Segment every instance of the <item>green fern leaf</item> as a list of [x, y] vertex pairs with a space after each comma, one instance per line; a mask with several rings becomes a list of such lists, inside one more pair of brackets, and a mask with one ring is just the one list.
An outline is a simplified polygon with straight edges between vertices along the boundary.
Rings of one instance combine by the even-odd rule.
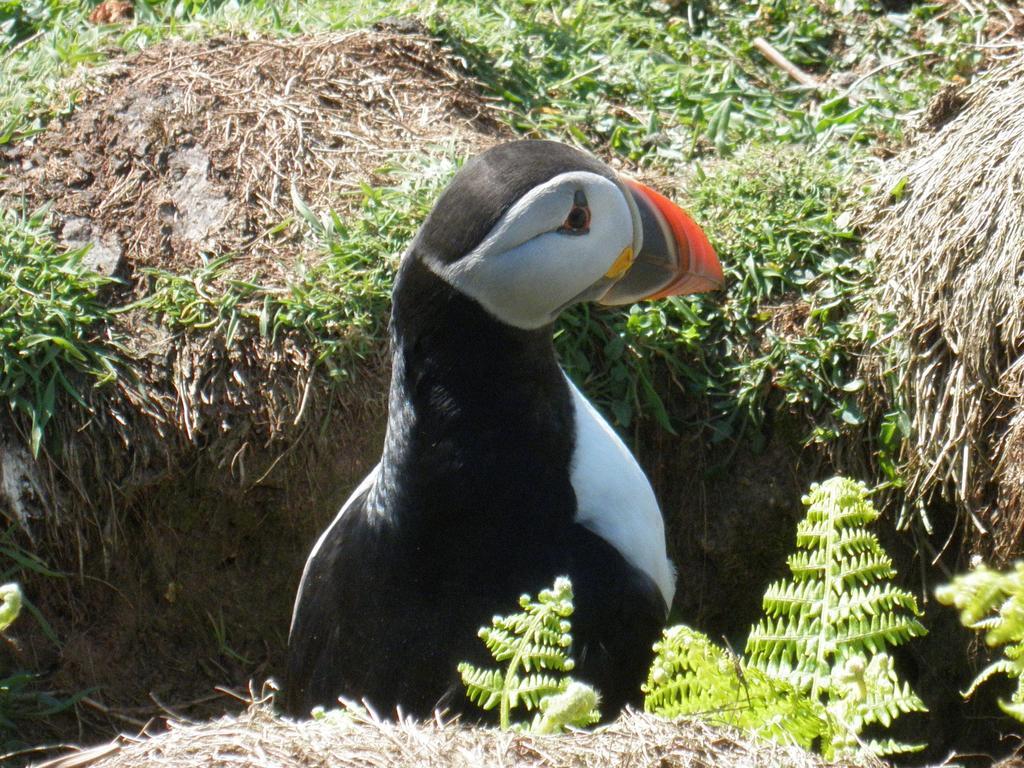
[[528, 710], [539, 709], [542, 699], [563, 692], [568, 684], [564, 679], [542, 674], [531, 674], [521, 680], [517, 680], [515, 689], [516, 701], [524, 706]]
[[913, 744], [898, 742], [892, 739], [871, 739], [866, 741], [861, 742], [864, 748], [869, 752], [876, 755], [884, 755], [888, 756], [900, 754], [905, 754], [919, 752], [925, 748], [926, 744]]
[[505, 678], [499, 670], [484, 670], [478, 669], [464, 662], [459, 664], [457, 668], [467, 691], [467, 697], [473, 702], [485, 710], [491, 710], [500, 703]]
[[876, 653], [869, 659], [860, 654], [850, 657], [840, 666], [834, 667], [831, 682], [832, 700], [829, 706], [832, 713], [858, 735], [868, 724], [879, 723], [887, 728], [899, 714], [925, 710], [924, 704], [908, 686], [898, 680], [891, 657], [885, 653]]
[[572, 642], [570, 617], [573, 611], [573, 596], [571, 584], [567, 578], [557, 578], [552, 589], [542, 590], [535, 602], [527, 595], [521, 596], [519, 602], [522, 611], [508, 616], [495, 616], [490, 627], [482, 627], [479, 634], [495, 661], [507, 663], [506, 669], [480, 669], [466, 662], [459, 664], [458, 668], [469, 700], [486, 710], [499, 708], [501, 728], [512, 728], [511, 710], [520, 706], [528, 710], [541, 710], [533, 725], [553, 733], [568, 726], [583, 727], [597, 721], [600, 716], [597, 710], [598, 694], [593, 689], [566, 676], [546, 673], [563, 673], [573, 670], [574, 663], [568, 654]]
[[[871, 723], [888, 727], [901, 714], [926, 711], [923, 701], [897, 677], [886, 648], [925, 633], [914, 596], [892, 585], [893, 563], [866, 525], [880, 516], [867, 499], [865, 485], [841, 477], [813, 486], [804, 501], [808, 512], [797, 528], [797, 551], [787, 558], [792, 578], [770, 584], [763, 599], [764, 613], [746, 641], [746, 661], [730, 655], [702, 635], [685, 627], [671, 628], [653, 648], [658, 652], [644, 688], [646, 710], [665, 716], [699, 715], [785, 742], [808, 746], [819, 741], [827, 758], [853, 757], [864, 750], [877, 756], [921, 748], [890, 740], [863, 741], [859, 734]], [[1024, 689], [1019, 702], [1024, 710]]]
[[1008, 702], [1001, 700], [998, 702], [1002, 711], [1020, 721], [1024, 722], [1024, 702]]
[[750, 667], [714, 644], [703, 634], [684, 626], [676, 626], [664, 631], [662, 639], [655, 645], [657, 656], [644, 686], [646, 710], [665, 717], [699, 715], [722, 724], [744, 729], [778, 741], [810, 747], [814, 740], [831, 734], [833, 724], [823, 706], [800, 694], [790, 684]]
[[810, 609], [820, 603], [823, 595], [823, 583], [815, 581], [798, 582], [800, 583], [779, 581], [772, 584], [768, 587], [763, 598], [763, 608], [767, 616], [781, 616], [790, 615], [798, 604]]
[[22, 593], [20, 587], [17, 583], [9, 583], [0, 586], [0, 633], [7, 629], [14, 621], [19, 614], [22, 606]]
[[820, 742], [828, 758], [854, 756], [864, 749], [878, 756], [920, 748], [888, 740], [864, 742], [859, 735], [864, 727], [876, 723], [887, 727], [898, 715], [924, 710], [924, 705], [907, 684], [898, 680], [886, 648], [925, 633], [915, 597], [888, 582], [895, 574], [891, 562], [874, 535], [864, 528], [878, 517], [863, 485], [840, 477], [813, 487], [804, 501], [808, 512], [797, 528], [797, 550], [787, 560], [792, 578], [772, 583], [764, 593], [764, 617], [752, 628], [746, 644], [746, 662], [731, 656], [699, 633], [682, 626], [667, 630], [655, 648], [657, 657], [644, 687], [646, 710], [667, 716], [698, 714], [781, 741], [808, 746]]
[[783, 679], [813, 700], [822, 703], [845, 728], [838, 730], [825, 754], [835, 756], [856, 752], [859, 732], [869, 723], [889, 724], [898, 714], [921, 710], [924, 706], [911, 690], [897, 681], [885, 649], [925, 633], [915, 598], [887, 581], [896, 575], [891, 562], [874, 535], [864, 527], [878, 517], [863, 485], [840, 477], [812, 487], [804, 501], [808, 512], [797, 528], [797, 550], [788, 559], [792, 579], [771, 584], [762, 603], [766, 616], [752, 629], [745, 648], [751, 666]]
[[875, 552], [862, 552], [847, 559], [840, 559], [837, 567], [839, 580], [834, 582], [834, 589], [837, 594], [845, 588], [860, 585], [866, 586], [884, 579], [889, 579], [896, 575], [888, 557], [879, 557]]
[[1024, 723], [1024, 562], [1017, 561], [1011, 571], [1003, 572], [994, 571], [979, 563], [970, 573], [955, 577], [953, 582], [936, 590], [936, 595], [940, 602], [952, 605], [961, 610], [961, 621], [965, 626], [985, 632], [986, 641], [991, 647], [1003, 646], [1003, 657], [990, 664], [974, 679], [964, 696], [971, 696], [979, 686], [996, 674], [1003, 674], [1017, 681], [1017, 688], [1009, 702], [1000, 699], [999, 706], [1008, 714]]

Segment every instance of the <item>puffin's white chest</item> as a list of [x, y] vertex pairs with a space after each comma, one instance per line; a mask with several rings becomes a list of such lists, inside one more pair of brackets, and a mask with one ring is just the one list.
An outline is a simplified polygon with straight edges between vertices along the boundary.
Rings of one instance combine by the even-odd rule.
[[647, 574], [657, 586], [665, 600], [667, 606], [671, 606], [675, 585], [675, 570], [667, 557], [663, 521], [654, 493], [643, 471], [619, 437], [566, 376], [572, 393], [575, 412], [576, 439], [571, 468], [571, 480], [577, 499], [576, 521], [614, 546], [630, 564]]

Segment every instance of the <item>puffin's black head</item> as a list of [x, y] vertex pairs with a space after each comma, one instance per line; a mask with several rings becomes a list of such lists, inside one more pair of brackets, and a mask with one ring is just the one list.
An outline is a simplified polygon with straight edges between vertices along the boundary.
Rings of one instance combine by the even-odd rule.
[[455, 289], [476, 300], [503, 323], [532, 330], [552, 322], [561, 310], [578, 301], [593, 300], [608, 304], [625, 304], [648, 298], [711, 290], [723, 285], [722, 270], [705, 235], [682, 210], [656, 192], [636, 182], [620, 179], [609, 167], [588, 154], [562, 144], [546, 141], [520, 141], [497, 146], [468, 161], [442, 194], [418, 234], [406, 258], [417, 259]]

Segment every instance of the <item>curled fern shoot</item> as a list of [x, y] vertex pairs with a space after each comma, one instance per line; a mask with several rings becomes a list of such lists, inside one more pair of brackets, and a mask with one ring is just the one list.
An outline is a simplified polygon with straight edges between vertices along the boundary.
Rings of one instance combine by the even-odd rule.
[[961, 621], [966, 627], [986, 632], [985, 639], [989, 646], [1004, 646], [1003, 657], [993, 662], [978, 674], [964, 695], [969, 696], [983, 683], [997, 674], [1003, 674], [1017, 681], [1017, 687], [1009, 701], [1000, 700], [999, 704], [1003, 711], [1024, 723], [1024, 562], [1017, 561], [1012, 570], [1005, 572], [995, 571], [980, 563], [971, 572], [955, 577], [951, 583], [936, 589], [936, 597], [942, 603], [954, 606], [961, 611]]
[[565, 681], [564, 691], [544, 697], [540, 703], [540, 716], [531, 727], [531, 731], [542, 734], [549, 734], [561, 732], [568, 725], [583, 727], [594, 724], [600, 720], [600, 714], [598, 710], [599, 696], [592, 686], [571, 679]]
[[480, 669], [466, 662], [460, 663], [458, 668], [469, 699], [486, 711], [499, 706], [500, 727], [505, 730], [512, 728], [511, 710], [521, 704], [528, 710], [538, 710], [530, 729], [539, 733], [557, 733], [567, 726], [584, 727], [600, 720], [598, 709], [599, 697], [594, 688], [574, 680], [566, 674], [574, 668], [574, 661], [567, 655], [572, 642], [570, 617], [574, 608], [571, 581], [559, 576], [552, 589], [542, 590], [535, 601], [528, 595], [522, 595], [519, 601], [522, 611], [508, 616], [495, 616], [490, 627], [482, 627], [479, 634], [495, 661], [508, 663], [504, 669]]

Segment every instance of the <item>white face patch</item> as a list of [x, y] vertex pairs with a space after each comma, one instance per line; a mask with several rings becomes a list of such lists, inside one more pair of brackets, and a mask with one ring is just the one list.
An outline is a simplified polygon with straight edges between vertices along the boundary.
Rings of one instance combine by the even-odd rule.
[[[514, 204], [474, 250], [453, 263], [445, 264], [429, 259], [425, 262], [433, 272], [464, 294], [474, 299], [502, 322], [524, 329], [535, 329], [552, 322], [560, 310], [602, 279], [626, 247], [639, 251], [637, 216], [625, 190], [611, 180], [593, 173], [580, 171], [561, 174], [531, 190]], [[559, 231], [572, 210], [579, 193], [585, 198], [590, 212], [589, 231], [582, 235]]]
[[661, 593], [667, 607], [671, 606], [675, 588], [675, 570], [667, 556], [663, 520], [656, 498], [645, 474], [621, 439], [566, 376], [572, 393], [576, 425], [576, 441], [571, 467], [571, 480], [577, 499], [576, 522], [595, 533], [615, 547], [627, 562], [650, 577]]

